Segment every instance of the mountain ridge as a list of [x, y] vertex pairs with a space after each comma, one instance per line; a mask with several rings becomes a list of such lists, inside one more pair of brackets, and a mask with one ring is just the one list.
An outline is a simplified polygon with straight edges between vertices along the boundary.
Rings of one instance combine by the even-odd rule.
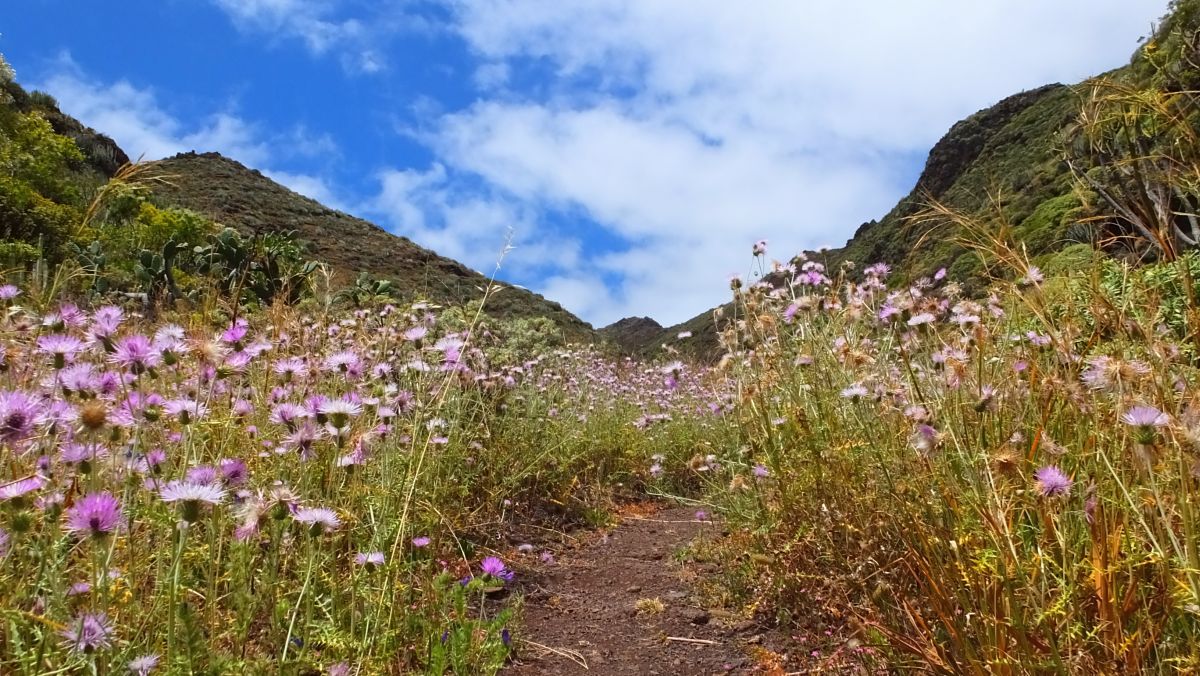
[[[925, 231], [910, 226], [909, 219], [923, 209], [931, 198], [972, 214], [994, 207], [989, 197], [996, 194], [1021, 240], [1029, 244], [1031, 256], [1047, 254], [1061, 247], [1068, 219], [1081, 206], [1073, 201], [1074, 182], [1060, 151], [1062, 133], [1077, 118], [1079, 97], [1074, 86], [1054, 83], [1013, 94], [955, 123], [931, 148], [923, 169], [912, 190], [881, 218], [860, 224], [842, 247], [801, 254], [835, 271], [847, 260], [859, 264], [885, 262], [893, 267], [899, 280], [911, 281], [945, 267], [958, 279], [971, 279], [982, 274], [975, 254], [945, 238], [925, 241]], [[624, 335], [617, 341], [639, 356], [654, 356], [665, 343], [692, 357], [708, 361], [719, 356], [719, 333], [734, 314], [732, 303], [726, 303], [653, 334], [642, 332], [640, 341]], [[678, 333], [691, 333], [687, 340], [677, 340]], [[779, 282], [769, 275], [767, 281]]]
[[[470, 268], [364, 219], [333, 209], [290, 189], [256, 170], [218, 153], [190, 151], [154, 162], [156, 171], [165, 177], [153, 187], [154, 196], [172, 206], [189, 209], [248, 235], [293, 231], [310, 246], [310, 255], [334, 267], [338, 281], [345, 283], [361, 272], [393, 281], [404, 292], [416, 293], [438, 303], [463, 303], [480, 298], [489, 278]], [[503, 282], [497, 282], [502, 290], [490, 298], [484, 311], [493, 316], [516, 318], [546, 317], [555, 323], [569, 338], [590, 339], [595, 336], [594, 328], [555, 302], [528, 290]]]

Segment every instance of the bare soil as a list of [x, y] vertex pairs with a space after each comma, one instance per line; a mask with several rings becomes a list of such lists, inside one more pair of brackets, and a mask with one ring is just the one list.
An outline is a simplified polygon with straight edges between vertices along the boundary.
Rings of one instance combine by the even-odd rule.
[[675, 555], [696, 537], [719, 536], [717, 525], [697, 519], [694, 508], [639, 509], [625, 515], [614, 529], [585, 535], [559, 554], [554, 562], [537, 564], [522, 573], [518, 590], [524, 594], [523, 622], [517, 660], [504, 672], [513, 676], [540, 674], [669, 675], [767, 673], [748, 656], [762, 639], [753, 623], [728, 624], [697, 604], [685, 580], [685, 568]]

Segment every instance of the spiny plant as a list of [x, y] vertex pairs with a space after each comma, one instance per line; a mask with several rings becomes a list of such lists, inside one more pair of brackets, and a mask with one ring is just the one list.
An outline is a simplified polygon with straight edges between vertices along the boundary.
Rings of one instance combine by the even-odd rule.
[[619, 485], [673, 486], [662, 466], [681, 467], [701, 444], [714, 442], [724, 409], [721, 383], [700, 369], [613, 363], [588, 350], [564, 348], [493, 366], [487, 351], [504, 347], [477, 336], [478, 321], [444, 323], [428, 304], [374, 304], [354, 310], [279, 305], [224, 321], [221, 313], [163, 314], [153, 320], [111, 303], [88, 309], [63, 301], [32, 304], [21, 288], [1, 286], [0, 460], [0, 671], [17, 674], [61, 671], [194, 673], [329, 670], [334, 673], [491, 673], [511, 654], [515, 629], [511, 608], [485, 599], [508, 585], [521, 555], [501, 543], [496, 530], [522, 515], [560, 525], [603, 510]]
[[[741, 317], [728, 339], [726, 366], [738, 379], [735, 414], [746, 440], [741, 451], [716, 458], [720, 471], [706, 473], [710, 494], [740, 533], [734, 549], [752, 548], [758, 556], [729, 565], [748, 602], [787, 621], [851, 632], [862, 645], [887, 648], [883, 664], [953, 673], [1105, 673], [1197, 669], [1200, 598], [1197, 529], [1200, 422], [1196, 368], [1186, 336], [1165, 325], [1181, 292], [1166, 293], [1150, 281], [1176, 267], [1173, 262], [1135, 272], [1124, 265], [1137, 305], [1114, 305], [1109, 298], [1069, 296], [1054, 289], [1085, 281], [1090, 270], [1052, 280], [1001, 242], [989, 240], [991, 255], [1016, 267], [983, 298], [970, 298], [942, 273], [889, 289], [886, 264], [831, 274], [816, 260], [776, 266], [784, 281], [735, 289]], [[1085, 306], [1120, 331], [1104, 336], [1078, 312]], [[1059, 313], [1052, 306], [1065, 301], [1077, 310]]]

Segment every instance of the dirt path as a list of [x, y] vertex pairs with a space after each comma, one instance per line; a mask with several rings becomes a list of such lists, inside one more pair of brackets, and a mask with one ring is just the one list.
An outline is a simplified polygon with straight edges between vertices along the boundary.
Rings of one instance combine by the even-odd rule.
[[742, 647], [749, 636], [735, 627], [726, 627], [695, 604], [674, 553], [715, 526], [697, 520], [694, 508], [669, 508], [642, 516], [626, 516], [617, 527], [560, 554], [556, 562], [539, 566], [525, 574], [521, 587], [525, 595], [524, 625], [520, 659], [504, 672], [513, 676], [538, 674], [673, 675], [751, 673], [754, 669]]

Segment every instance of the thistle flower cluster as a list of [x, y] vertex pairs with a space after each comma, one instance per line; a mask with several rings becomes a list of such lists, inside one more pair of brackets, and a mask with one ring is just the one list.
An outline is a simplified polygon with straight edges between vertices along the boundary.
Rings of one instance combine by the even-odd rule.
[[[273, 635], [274, 602], [243, 597], [248, 589], [281, 589], [284, 603], [307, 603], [312, 590], [299, 595], [309, 563], [319, 561], [321, 593], [340, 595], [341, 622], [360, 617], [369, 594], [354, 571], [388, 566], [413, 591], [435, 582], [433, 537], [395, 536], [406, 481], [441, 475], [487, 455], [488, 435], [510, 407], [537, 408], [548, 384], [576, 379], [561, 408], [576, 422], [623, 387], [622, 374], [636, 372], [653, 390], [635, 395], [648, 411], [678, 408], [703, 390], [691, 373], [679, 373], [680, 387], [668, 388], [648, 369], [630, 363], [612, 371], [589, 351], [534, 355], [512, 366], [493, 366], [487, 351], [501, 347], [493, 334], [472, 335], [467, 325], [441, 322], [428, 305], [386, 306], [316, 318], [298, 314], [279, 324], [256, 316], [218, 325], [155, 323], [114, 305], [88, 310], [67, 302], [40, 313], [20, 306], [18, 289], [4, 295], [8, 311], [0, 320], [7, 369], [0, 387], [0, 441], [6, 456], [0, 472], [0, 602], [35, 620], [24, 639], [31, 646], [44, 626], [63, 626], [51, 663], [64, 662], [74, 655], [142, 655], [119, 668], [138, 674], [153, 673], [164, 656], [177, 666], [182, 654], [172, 626], [184, 621], [182, 599], [203, 598], [213, 614], [187, 618], [204, 624], [215, 645], [241, 642], [214, 619], [244, 613], [241, 626], [264, 627], [253, 648], [267, 659], [286, 637]], [[412, 513], [431, 526], [441, 520], [417, 501]], [[461, 409], [489, 411], [490, 418], [443, 415], [442, 408], [456, 413]], [[59, 594], [45, 589], [46, 570], [61, 576]], [[511, 570], [486, 564], [487, 575], [511, 580]], [[380, 611], [373, 623], [413, 612], [407, 606], [402, 612]], [[471, 506], [431, 505], [440, 515]], [[621, 408], [630, 429], [640, 412]], [[389, 552], [385, 542], [405, 543]], [[574, 370], [589, 362], [594, 371]]]

